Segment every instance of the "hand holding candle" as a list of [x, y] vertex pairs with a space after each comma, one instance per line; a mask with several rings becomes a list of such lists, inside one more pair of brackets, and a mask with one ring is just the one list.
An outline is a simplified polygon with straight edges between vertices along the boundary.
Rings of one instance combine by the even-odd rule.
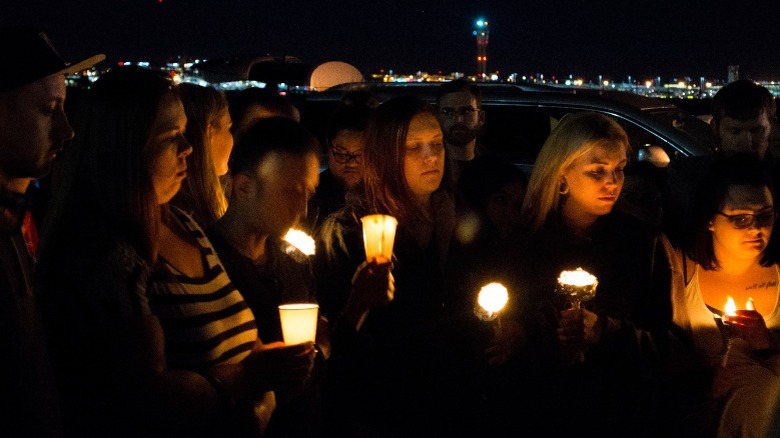
[[596, 277], [580, 267], [572, 271], [561, 271], [555, 292], [566, 296], [571, 304], [572, 308], [567, 310], [559, 322], [558, 335], [560, 340], [566, 344], [575, 344], [577, 351], [573, 361], [582, 363], [585, 359], [584, 352], [585, 326], [580, 302], [594, 299], [598, 282]]
[[750, 344], [751, 349], [756, 350], [760, 350], [769, 349], [771, 342], [771, 334], [765, 323], [763, 316], [755, 310], [752, 298], [748, 298], [745, 306], [745, 310], [737, 310], [735, 305], [732, 306], [733, 301], [730, 296], [725, 310], [724, 323], [728, 325], [734, 334], [740, 337]]

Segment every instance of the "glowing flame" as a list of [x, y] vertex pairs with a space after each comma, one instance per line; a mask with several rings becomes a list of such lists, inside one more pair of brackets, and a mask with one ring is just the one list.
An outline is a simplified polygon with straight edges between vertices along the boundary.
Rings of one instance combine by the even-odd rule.
[[746, 309], [751, 311], [755, 311], [754, 302], [753, 298], [751, 297], [749, 297], [746, 303]]
[[581, 268], [577, 268], [575, 271], [562, 271], [559, 276], [558, 281], [559, 284], [581, 287], [597, 284], [597, 278]]
[[299, 250], [306, 255], [313, 255], [315, 252], [315, 243], [314, 239], [304, 232], [296, 229], [290, 229], [284, 237], [284, 240]]
[[502, 310], [508, 301], [508, 292], [506, 288], [499, 283], [491, 283], [482, 287], [478, 295], [478, 304], [486, 311], [491, 314], [497, 313]]
[[724, 313], [728, 316], [736, 316], [736, 312], [737, 308], [734, 299], [730, 296], [728, 296], [727, 301], [724, 308]]

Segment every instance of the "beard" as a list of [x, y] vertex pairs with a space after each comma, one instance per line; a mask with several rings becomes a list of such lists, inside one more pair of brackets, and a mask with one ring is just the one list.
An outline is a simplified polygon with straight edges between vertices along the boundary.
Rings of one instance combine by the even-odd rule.
[[456, 124], [446, 131], [444, 136], [446, 143], [455, 146], [464, 146], [470, 143], [476, 139], [479, 131], [478, 127], [473, 129], [463, 124]]

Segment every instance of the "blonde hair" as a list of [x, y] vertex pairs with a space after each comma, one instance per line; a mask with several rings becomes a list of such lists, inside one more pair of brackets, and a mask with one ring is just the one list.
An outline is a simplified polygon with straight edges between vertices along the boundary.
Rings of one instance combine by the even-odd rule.
[[207, 135], [207, 130], [210, 125], [215, 125], [228, 110], [228, 103], [224, 93], [213, 88], [189, 83], [183, 83], [177, 87], [183, 104], [187, 119], [185, 136], [193, 148], [193, 152], [187, 157], [188, 175], [179, 191], [172, 201], [173, 204], [192, 214], [198, 224], [205, 229], [214, 224], [227, 210], [227, 199], [215, 169], [210, 148], [210, 141]]
[[561, 175], [571, 167], [576, 160], [597, 147], [602, 147], [609, 152], [625, 151], [627, 155], [630, 149], [628, 137], [622, 127], [612, 118], [596, 113], [583, 112], [564, 116], [548, 137], [536, 159], [522, 207], [523, 228], [529, 232], [535, 232], [542, 228], [553, 214], [558, 212], [561, 202]]

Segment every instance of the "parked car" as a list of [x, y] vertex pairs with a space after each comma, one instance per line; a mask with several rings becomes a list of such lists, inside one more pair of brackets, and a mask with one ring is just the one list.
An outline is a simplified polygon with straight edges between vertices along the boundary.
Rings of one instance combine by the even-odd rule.
[[[483, 108], [486, 113], [486, 122], [478, 139], [479, 143], [490, 152], [507, 158], [528, 172], [551, 130], [563, 116], [569, 113], [584, 111], [598, 112], [614, 117], [628, 133], [633, 150], [632, 161], [651, 160], [660, 165], [663, 158], [662, 150], [670, 161], [682, 156], [710, 155], [715, 140], [710, 127], [700, 119], [663, 100], [618, 91], [560, 88], [542, 85], [480, 84]], [[404, 94], [414, 94], [434, 103], [438, 83], [375, 83], [365, 82], [342, 85], [308, 95], [301, 106], [302, 123], [319, 136], [323, 138], [329, 115], [345, 94], [355, 91], [369, 91], [380, 101]]]

